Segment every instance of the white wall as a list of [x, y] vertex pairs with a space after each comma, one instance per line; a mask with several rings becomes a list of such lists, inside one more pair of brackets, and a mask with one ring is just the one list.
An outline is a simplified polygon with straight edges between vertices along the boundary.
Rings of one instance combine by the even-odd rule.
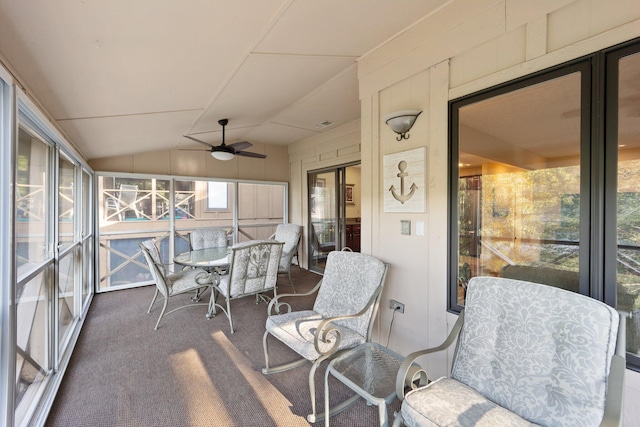
[[[448, 101], [459, 97], [590, 53], [640, 36], [640, 3], [636, 0], [455, 0], [361, 59], [358, 68], [362, 109], [360, 125], [362, 176], [362, 251], [374, 255], [391, 264], [377, 330], [377, 340], [386, 345], [391, 319], [388, 300], [393, 298], [405, 303], [405, 313], [395, 316], [389, 346], [404, 354], [416, 349], [440, 344], [456, 317], [447, 313], [447, 191]], [[382, 164], [383, 156], [418, 147], [427, 147], [426, 212], [406, 214], [384, 213]], [[291, 203], [301, 209], [299, 216], [303, 220], [305, 176], [310, 165], [340, 164], [340, 157], [324, 158], [316, 153], [309, 157], [304, 154], [319, 150], [328, 142], [321, 139], [307, 140], [292, 148], [295, 159], [291, 163], [291, 186], [296, 188], [300, 199]], [[412, 130], [410, 140], [395, 142], [395, 136], [381, 120], [383, 115], [395, 109], [423, 109]], [[640, 398], [640, 374], [627, 370], [625, 426], [639, 425], [640, 411], [633, 403]], [[332, 153], [354, 147], [353, 133], [336, 129], [331, 140]], [[445, 354], [421, 362], [435, 377], [447, 373], [449, 360]], [[411, 220], [413, 230], [417, 221], [425, 222], [425, 237], [400, 235], [400, 220]]]

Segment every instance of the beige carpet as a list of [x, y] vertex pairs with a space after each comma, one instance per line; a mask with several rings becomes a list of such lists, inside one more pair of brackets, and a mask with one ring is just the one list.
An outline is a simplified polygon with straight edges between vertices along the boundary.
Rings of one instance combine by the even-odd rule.
[[[70, 364], [46, 424], [52, 426], [309, 426], [306, 416], [311, 410], [308, 386], [309, 364], [287, 372], [265, 376], [259, 371], [264, 365], [262, 341], [266, 316], [266, 304], [256, 305], [253, 296], [231, 302], [235, 333], [230, 335], [228, 319], [222, 314], [208, 321], [205, 306], [185, 308], [163, 319], [158, 330], [152, 330], [160, 310], [157, 306], [151, 314], [145, 313], [155, 290], [151, 286], [142, 288], [96, 295]], [[362, 399], [354, 406], [331, 418], [331, 426], [369, 427], [379, 425], [376, 406], [368, 406]], [[297, 355], [270, 336], [271, 363], [276, 364], [295, 359]], [[298, 291], [309, 290], [321, 276], [294, 267], [292, 271]], [[332, 406], [352, 395], [351, 391], [331, 377], [329, 386]], [[316, 374], [318, 409], [324, 409], [324, 380], [325, 362]], [[298, 298], [294, 309], [312, 307], [314, 297]], [[389, 407], [390, 417], [399, 406], [397, 400]], [[281, 292], [289, 292], [289, 288], [283, 286]], [[170, 308], [178, 302], [170, 300]], [[313, 425], [324, 426], [323, 421]]]

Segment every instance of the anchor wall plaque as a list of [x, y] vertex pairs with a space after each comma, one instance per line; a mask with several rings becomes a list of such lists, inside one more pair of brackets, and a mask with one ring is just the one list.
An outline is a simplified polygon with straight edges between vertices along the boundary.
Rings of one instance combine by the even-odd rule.
[[384, 180], [384, 212], [405, 212], [424, 213], [426, 209], [426, 194], [425, 190], [426, 176], [425, 166], [426, 160], [426, 148], [423, 147], [415, 149], [387, 155], [384, 156], [383, 170]]

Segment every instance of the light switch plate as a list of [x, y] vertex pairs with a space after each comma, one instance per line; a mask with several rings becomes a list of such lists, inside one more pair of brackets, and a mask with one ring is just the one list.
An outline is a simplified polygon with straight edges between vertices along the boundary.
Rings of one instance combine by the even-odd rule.
[[424, 236], [424, 221], [417, 221], [416, 224], [416, 235], [419, 236]]
[[409, 220], [401, 220], [401, 234], [406, 235], [411, 235], [411, 221]]

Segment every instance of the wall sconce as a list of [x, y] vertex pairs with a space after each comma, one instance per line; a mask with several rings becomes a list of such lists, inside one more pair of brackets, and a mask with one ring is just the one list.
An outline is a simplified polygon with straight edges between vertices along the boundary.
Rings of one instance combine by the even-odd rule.
[[407, 139], [411, 136], [407, 133], [411, 129], [417, 118], [422, 112], [418, 110], [402, 110], [386, 114], [382, 119], [385, 123], [389, 125], [393, 131], [399, 135], [395, 140], [400, 141], [403, 139]]

